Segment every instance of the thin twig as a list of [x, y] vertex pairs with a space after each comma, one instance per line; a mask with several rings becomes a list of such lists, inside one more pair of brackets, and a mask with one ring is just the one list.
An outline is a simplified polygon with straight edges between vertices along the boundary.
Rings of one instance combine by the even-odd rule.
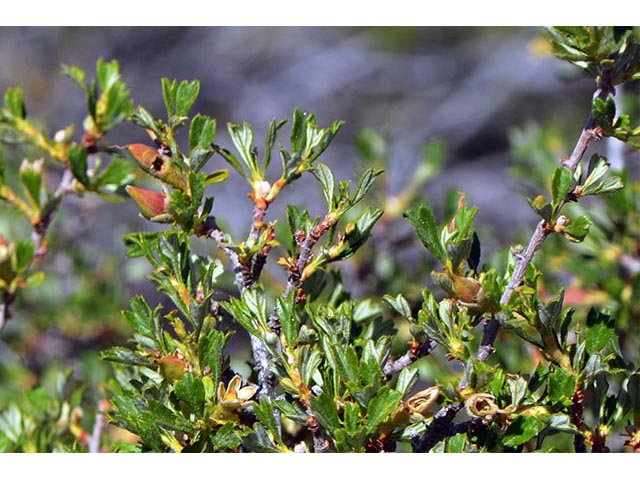
[[95, 416], [94, 426], [88, 444], [88, 449], [89, 453], [100, 453], [100, 448], [101, 438], [103, 429], [106, 424], [106, 419], [104, 413], [98, 412]]
[[302, 276], [305, 269], [312, 257], [312, 252], [313, 248], [319, 240], [335, 223], [338, 219], [333, 215], [327, 214], [309, 233], [300, 244], [300, 252], [294, 269], [290, 271], [286, 288], [283, 296], [286, 297], [292, 291], [297, 291], [301, 288], [303, 280]]
[[[213, 216], [210, 216], [205, 222], [201, 234], [205, 235], [215, 240], [220, 248], [231, 262], [235, 276], [234, 283], [241, 295], [247, 287], [248, 289], [254, 284], [256, 279], [251, 274], [251, 268], [241, 263], [237, 254], [228, 246], [229, 236], [219, 228]], [[250, 333], [250, 340], [253, 359], [258, 375], [258, 382], [261, 387], [259, 393], [259, 397], [266, 396], [271, 399], [276, 399], [276, 379], [274, 374], [271, 369], [272, 358], [263, 341]], [[276, 419], [280, 431], [280, 419], [279, 412], [276, 412]]]
[[[503, 294], [499, 305], [503, 307], [508, 304], [515, 289], [519, 287], [525, 275], [527, 268], [547, 237], [553, 232], [553, 227], [542, 219], [538, 224], [524, 252], [516, 255], [515, 267]], [[602, 138], [600, 127], [596, 124], [595, 120], [590, 113], [570, 157], [560, 160], [561, 165], [575, 172], [592, 142]], [[497, 336], [499, 325], [496, 319], [495, 329], [485, 329], [480, 349], [475, 357], [479, 360], [485, 361], [494, 351], [493, 344]], [[606, 98], [610, 93], [614, 95], [615, 91], [612, 86], [605, 82], [600, 82], [598, 90], [594, 93], [594, 98]], [[567, 202], [566, 198], [560, 208]], [[494, 338], [488, 338], [488, 333]]]
[[548, 225], [546, 221], [541, 220], [538, 224], [530, 241], [524, 252], [516, 255], [516, 263], [512, 275], [504, 292], [500, 300], [500, 305], [503, 306], [508, 303], [514, 290], [519, 286], [523, 279], [528, 266], [546, 238], [553, 232], [553, 228]]
[[577, 387], [572, 398], [571, 413], [572, 422], [580, 432], [574, 433], [574, 449], [575, 453], [586, 453], [586, 448], [584, 434], [582, 433], [586, 428], [583, 417], [584, 407], [584, 393], [581, 386]]
[[383, 374], [388, 378], [408, 367], [418, 359], [428, 355], [436, 348], [437, 344], [435, 341], [429, 338], [424, 342], [418, 345], [414, 348], [410, 348], [404, 355], [395, 360], [389, 359], [383, 369]]
[[[45, 256], [47, 252], [46, 240], [45, 239], [51, 225], [52, 220], [67, 194], [74, 192], [74, 178], [72, 172], [68, 169], [64, 169], [60, 182], [54, 194], [44, 206], [42, 218], [32, 226], [33, 230], [31, 236], [32, 241], [34, 245], [34, 257], [26, 268], [24, 274], [27, 274], [36, 260]], [[12, 316], [10, 308], [16, 297], [15, 293], [4, 292], [2, 306], [0, 309], [0, 333]]]
[[427, 426], [423, 437], [415, 436], [412, 440], [413, 451], [417, 453], [425, 453], [430, 451], [436, 444], [445, 439], [453, 436], [459, 433], [474, 433], [480, 431], [488, 425], [490, 420], [479, 418], [473, 418], [457, 424], [453, 423], [454, 418], [464, 405], [460, 401], [444, 407], [434, 416], [432, 422]]

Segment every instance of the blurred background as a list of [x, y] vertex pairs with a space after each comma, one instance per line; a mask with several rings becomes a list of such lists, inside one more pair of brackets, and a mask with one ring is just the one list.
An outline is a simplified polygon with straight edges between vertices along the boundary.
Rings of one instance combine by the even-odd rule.
[[[451, 192], [465, 191], [467, 202], [477, 206], [485, 262], [493, 250], [527, 239], [537, 222], [524, 197], [540, 194], [534, 164], [540, 153], [530, 146], [537, 143], [557, 155], [549, 163], [569, 153], [589, 113], [594, 83], [578, 69], [551, 58], [542, 31], [532, 28], [320, 28], [278, 27], [150, 28], [0, 28], [0, 89], [22, 83], [29, 116], [42, 119], [42, 125], [50, 134], [70, 124], [80, 125], [86, 113], [82, 92], [72, 81], [59, 75], [61, 63], [80, 66], [93, 77], [97, 59], [117, 59], [135, 103], [143, 105], [155, 116], [164, 116], [160, 77], [201, 80], [200, 96], [193, 109], [218, 119], [217, 143], [230, 149], [225, 123], [246, 121], [254, 126], [257, 139], [262, 139], [271, 118], [290, 118], [294, 107], [316, 113], [321, 127], [339, 119], [347, 123], [323, 158], [341, 178], [354, 180], [365, 169], [357, 145], [362, 129], [371, 129], [387, 142], [383, 198], [400, 194], [424, 159], [425, 145], [444, 142], [443, 162], [417, 194], [433, 206], [439, 219], [444, 218]], [[46, 280], [42, 287], [25, 291], [15, 305], [15, 317], [3, 331], [0, 343], [0, 404], [20, 395], [21, 388], [36, 383], [39, 373], [57, 363], [69, 364], [88, 379], [104, 379], [106, 366], [99, 361], [95, 350], [119, 342], [128, 332], [120, 314], [133, 294], [142, 293], [153, 303], [154, 287], [145, 279], [146, 265], [124, 258], [123, 233], [153, 228], [139, 218], [133, 201], [112, 205], [95, 196], [68, 199], [51, 230], [52, 253], [45, 261]], [[232, 234], [247, 235], [251, 208], [246, 184], [232, 173], [230, 181], [214, 186], [215, 210]], [[320, 213], [321, 193], [313, 178], [303, 179], [270, 209], [268, 219], [280, 218], [287, 201]], [[0, 233], [13, 238], [28, 234], [29, 228], [8, 209], [0, 205]], [[615, 165], [640, 166], [638, 153], [620, 150], [614, 141], [598, 145]], [[115, 130], [109, 139], [114, 145], [149, 141], [143, 130], [125, 126]], [[390, 252], [405, 259], [407, 265], [427, 262], [423, 251], [412, 257], [410, 244], [397, 243], [407, 250]], [[389, 230], [375, 229], [373, 243], [378, 246]], [[367, 284], [366, 270], [352, 275]], [[371, 291], [354, 284], [355, 294]], [[423, 280], [417, 277], [412, 280], [417, 290]]]

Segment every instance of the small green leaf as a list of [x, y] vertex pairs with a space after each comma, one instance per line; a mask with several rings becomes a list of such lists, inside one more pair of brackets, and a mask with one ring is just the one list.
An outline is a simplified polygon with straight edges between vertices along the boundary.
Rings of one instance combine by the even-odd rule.
[[275, 408], [271, 401], [267, 396], [263, 396], [259, 403], [254, 403], [254, 411], [259, 420], [266, 428], [268, 432], [272, 434], [279, 444], [282, 441], [280, 435], [277, 422], [274, 413]]
[[408, 302], [402, 294], [398, 294], [395, 298], [390, 295], [386, 295], [383, 297], [383, 301], [403, 317], [407, 319], [411, 319], [412, 317], [411, 310]]
[[32, 274], [26, 279], [25, 284], [26, 287], [31, 288], [40, 286], [43, 282], [45, 278], [45, 273], [41, 271]]
[[371, 129], [363, 129], [358, 135], [356, 141], [360, 156], [369, 163], [375, 165], [382, 165], [386, 159], [388, 146], [387, 142], [383, 135]]
[[115, 192], [122, 187], [132, 182], [135, 177], [134, 177], [131, 164], [125, 160], [120, 158], [114, 158], [108, 166], [104, 168], [95, 181], [96, 186], [111, 192]]
[[355, 205], [362, 200], [362, 199], [368, 192], [371, 188], [376, 178], [384, 172], [383, 170], [370, 168], [365, 171], [359, 180], [359, 181], [350, 200], [350, 204], [351, 206]]
[[205, 399], [205, 390], [202, 380], [191, 373], [187, 371], [180, 382], [175, 383], [174, 392], [176, 397], [184, 402], [194, 414], [201, 416], [203, 412]]
[[20, 179], [32, 208], [39, 212], [41, 208], [41, 195], [42, 181], [43, 161], [42, 159], [31, 162], [25, 159], [22, 163], [20, 169]]
[[277, 134], [280, 129], [287, 123], [287, 119], [279, 120], [273, 119], [270, 123], [268, 127], [267, 132], [265, 139], [265, 149], [262, 168], [263, 173], [264, 171], [265, 173], [270, 162], [272, 151], [277, 139]]
[[335, 402], [331, 396], [325, 392], [322, 392], [319, 396], [310, 398], [311, 407], [323, 427], [329, 431], [330, 433], [336, 430], [340, 427], [340, 422]]
[[444, 247], [441, 242], [434, 217], [428, 206], [422, 204], [418, 209], [405, 212], [404, 216], [413, 226], [420, 240], [423, 244], [434, 256], [440, 260], [442, 264], [446, 264], [447, 259]]
[[587, 316], [585, 327], [585, 331], [586, 349], [589, 354], [600, 352], [615, 336], [615, 318], [608, 314], [608, 312], [598, 312], [595, 308], [591, 308]]
[[527, 199], [530, 206], [534, 211], [540, 217], [547, 222], [551, 222], [553, 211], [551, 204], [547, 203], [543, 195], [539, 195], [534, 199]]
[[160, 329], [158, 314], [158, 310], [152, 311], [142, 296], [135, 296], [130, 302], [130, 310], [123, 312], [126, 321], [133, 330], [140, 335], [151, 340], [155, 343], [159, 337]]
[[564, 202], [565, 199], [571, 190], [573, 183], [573, 175], [570, 169], [560, 166], [555, 169], [552, 182], [552, 203], [553, 209], [557, 212]]
[[200, 365], [202, 369], [209, 368], [214, 385], [217, 385], [220, 379], [223, 368], [223, 356], [224, 348], [228, 339], [229, 335], [217, 330], [212, 330], [205, 334], [201, 334], [198, 341], [198, 349]]
[[579, 243], [583, 241], [587, 235], [592, 222], [587, 215], [582, 215], [577, 218], [568, 225], [564, 226], [560, 233], [566, 238], [570, 241], [574, 243]]
[[217, 430], [211, 438], [212, 444], [217, 451], [224, 450], [234, 450], [242, 444], [242, 438], [234, 431], [235, 427], [234, 423], [227, 423]]
[[593, 100], [592, 107], [592, 115], [597, 124], [606, 131], [610, 131], [612, 129], [616, 111], [615, 103], [612, 97], [610, 95], [605, 99], [597, 97]]
[[75, 81], [85, 92], [87, 88], [86, 83], [86, 72], [80, 68], [74, 65], [69, 66], [62, 63], [61, 68], [61, 74], [67, 76]]
[[386, 420], [388, 416], [396, 410], [402, 398], [402, 394], [400, 392], [391, 389], [387, 386], [381, 388], [371, 400], [367, 408], [367, 431], [372, 434], [382, 422]]
[[229, 176], [229, 171], [226, 169], [220, 169], [213, 172], [207, 175], [205, 183], [206, 185], [210, 185], [223, 182], [227, 180]]
[[198, 114], [191, 120], [191, 124], [189, 132], [189, 147], [191, 151], [198, 146], [204, 149], [209, 149], [214, 139], [216, 131], [216, 120], [207, 116]]
[[526, 417], [522, 415], [517, 417], [515, 421], [510, 425], [503, 439], [503, 445], [510, 447], [515, 447], [526, 443], [540, 433], [545, 426], [544, 422], [534, 416]]
[[335, 180], [332, 172], [328, 166], [320, 162], [314, 167], [313, 174], [320, 183], [329, 209], [333, 209], [336, 205], [334, 195], [335, 197]]
[[228, 128], [229, 134], [237, 150], [251, 173], [251, 178], [254, 179], [260, 176], [256, 157], [255, 159], [253, 148], [253, 142], [254, 136], [253, 131], [250, 125], [246, 123], [239, 125], [229, 123]]
[[108, 361], [131, 365], [147, 366], [150, 365], [149, 360], [141, 356], [129, 349], [124, 347], [112, 347], [101, 352], [100, 355], [101, 359]]
[[165, 77], [162, 77], [161, 81], [163, 97], [167, 113], [167, 117], [169, 118], [174, 115], [176, 102], [177, 83], [176, 79], [172, 81]]
[[399, 375], [395, 386], [395, 390], [399, 392], [403, 396], [407, 395], [411, 390], [418, 380], [418, 368], [404, 368]]
[[70, 168], [74, 177], [83, 185], [87, 187], [90, 185], [90, 180], [87, 172], [88, 164], [88, 157], [87, 152], [82, 146], [74, 146], [69, 151], [68, 155]]
[[548, 392], [549, 400], [553, 403], [560, 403], [565, 406], [571, 405], [571, 400], [574, 393], [576, 382], [576, 378], [569, 372], [563, 369], [555, 369], [549, 374], [548, 381]]
[[132, 115], [131, 119], [133, 123], [139, 126], [150, 130], [157, 135], [161, 134], [153, 117], [147, 110], [140, 106], [138, 106]]
[[189, 82], [183, 81], [178, 85], [175, 96], [175, 114], [180, 117], [184, 117], [188, 115], [189, 111], [195, 102], [199, 94], [200, 86], [200, 82], [196, 80]]
[[23, 100], [23, 91], [21, 86], [18, 85], [12, 89], [7, 89], [4, 95], [4, 107], [8, 112], [11, 115], [22, 119], [26, 117], [26, 111]]
[[34, 256], [35, 252], [35, 248], [33, 242], [30, 240], [21, 240], [16, 243], [15, 258], [16, 258], [15, 271], [19, 274], [23, 274], [30, 264]]

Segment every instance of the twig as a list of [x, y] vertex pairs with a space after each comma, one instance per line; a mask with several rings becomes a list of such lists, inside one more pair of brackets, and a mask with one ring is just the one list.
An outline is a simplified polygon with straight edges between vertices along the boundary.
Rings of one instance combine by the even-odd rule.
[[[500, 307], [508, 304], [515, 289], [519, 287], [529, 265], [547, 237], [553, 232], [553, 227], [542, 219], [538, 224], [524, 252], [517, 255], [514, 269], [507, 286], [500, 300]], [[569, 158], [560, 160], [561, 165], [574, 172], [578, 166], [592, 142], [602, 138], [601, 130], [590, 113], [588, 118]], [[479, 360], [485, 361], [494, 350], [493, 345], [500, 325], [496, 323], [495, 328], [485, 330], [481, 344], [481, 348], [475, 357]], [[598, 89], [594, 94], [594, 98], [605, 98], [610, 94], [616, 93], [613, 88], [608, 82], [604, 81], [599, 84]], [[567, 202], [566, 198], [561, 207]], [[494, 336], [491, 339], [488, 335]]]
[[574, 434], [574, 449], [575, 453], [586, 453], [586, 448], [584, 434], [582, 433], [586, 428], [583, 417], [584, 407], [583, 403], [584, 401], [584, 393], [581, 386], [577, 387], [572, 398], [571, 415], [572, 423], [581, 431]]
[[523, 253], [516, 255], [516, 263], [512, 275], [504, 292], [500, 300], [500, 305], [503, 306], [508, 303], [514, 291], [520, 284], [526, 272], [528, 266], [546, 238], [553, 232], [553, 228], [548, 225], [546, 221], [541, 220], [538, 224], [530, 241]]
[[100, 448], [101, 438], [103, 429], [106, 423], [106, 419], [104, 413], [98, 412], [95, 416], [94, 426], [88, 444], [88, 449], [89, 453], [100, 453]]
[[453, 423], [454, 418], [464, 405], [460, 401], [442, 408], [433, 418], [432, 422], [427, 426], [423, 437], [415, 436], [412, 440], [413, 451], [417, 453], [425, 453], [430, 451], [436, 444], [445, 439], [460, 433], [474, 433], [479, 431], [486, 427], [490, 420], [479, 418], [475, 418], [456, 424]]
[[[53, 195], [44, 207], [42, 218], [32, 226], [33, 230], [31, 236], [32, 241], [34, 245], [34, 257], [25, 270], [25, 275], [29, 271], [35, 260], [44, 257], [47, 252], [47, 248], [45, 238], [49, 230], [52, 221], [65, 196], [75, 191], [73, 186], [74, 180], [72, 173], [69, 169], [64, 169], [59, 185]], [[0, 309], [0, 331], [1, 333], [8, 320], [12, 319], [11, 310], [11, 306], [15, 299], [15, 293], [4, 292], [3, 299], [3, 303]]]
[[[203, 224], [203, 230], [200, 234], [205, 235], [217, 241], [219, 247], [225, 254], [232, 264], [235, 277], [234, 283], [241, 295], [245, 289], [249, 288], [255, 283], [256, 279], [251, 273], [251, 267], [241, 263], [237, 254], [228, 245], [229, 239], [228, 235], [219, 228], [213, 216], [209, 216]], [[259, 393], [259, 397], [266, 396], [272, 399], [276, 399], [276, 380], [275, 375], [271, 370], [271, 366], [272, 358], [262, 340], [250, 333], [250, 340], [253, 359], [258, 375], [258, 381], [261, 387]], [[280, 420], [279, 413], [276, 411], [276, 418], [278, 425], [278, 429], [280, 429]]]
[[287, 285], [283, 296], [286, 297], [292, 291], [297, 291], [301, 288], [303, 280], [302, 275], [312, 256], [312, 249], [323, 235], [336, 223], [337, 219], [335, 215], [327, 214], [309, 233], [300, 243], [300, 252], [294, 268], [290, 269]]
[[424, 342], [410, 349], [402, 356], [395, 360], [390, 358], [383, 369], [383, 374], [388, 378], [401, 371], [420, 358], [428, 355], [436, 348], [437, 344], [435, 341], [429, 338]]

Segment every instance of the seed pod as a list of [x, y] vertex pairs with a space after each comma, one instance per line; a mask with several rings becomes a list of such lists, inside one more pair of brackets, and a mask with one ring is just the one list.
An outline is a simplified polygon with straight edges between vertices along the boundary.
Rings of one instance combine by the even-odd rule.
[[165, 196], [158, 192], [140, 188], [133, 186], [127, 186], [126, 189], [127, 193], [132, 197], [138, 206], [143, 217], [150, 220], [162, 223], [166, 223], [170, 222], [172, 218], [167, 209], [167, 204]]
[[136, 159], [143, 170], [158, 179], [176, 188], [184, 191], [186, 188], [186, 184], [181, 174], [176, 169], [172, 163], [171, 158], [161, 154], [153, 148], [143, 144], [130, 144], [128, 148], [133, 157]]

